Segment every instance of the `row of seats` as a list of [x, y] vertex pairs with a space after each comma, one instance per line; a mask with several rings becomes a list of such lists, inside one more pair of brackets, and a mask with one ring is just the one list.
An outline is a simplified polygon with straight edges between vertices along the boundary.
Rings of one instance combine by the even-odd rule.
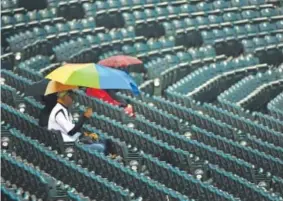
[[282, 171], [281, 169], [283, 164], [283, 160], [275, 158], [276, 157], [271, 156], [257, 150], [255, 150], [249, 147], [246, 147], [232, 140], [229, 140], [223, 137], [215, 135], [212, 133], [206, 132], [205, 130], [194, 127], [193, 128], [193, 129], [196, 133], [196, 135], [192, 135], [195, 137], [197, 141], [212, 145], [218, 148], [218, 149], [242, 159], [255, 165], [258, 169], [262, 168], [266, 171], [272, 172], [270, 173], [274, 175], [282, 177]]
[[[193, 11], [183, 10], [184, 9], [193, 8], [190, 6], [188, 7], [182, 6], [178, 7], [172, 7], [152, 9], [147, 9], [143, 11], [136, 11], [132, 13], [123, 13], [124, 20], [127, 26], [134, 26], [141, 23], [153, 21], [172, 21], [172, 24], [179, 28], [178, 29], [182, 28], [181, 23], [185, 24], [189, 27], [193, 27], [205, 25], [210, 23], [211, 25], [227, 23], [227, 22], [239, 24], [241, 20], [245, 20], [245, 21], [249, 20], [253, 21], [257, 18], [264, 18], [277, 19], [281, 15], [281, 11], [273, 8], [259, 8], [259, 10], [253, 10], [255, 9], [241, 11], [239, 10], [225, 12], [222, 14], [209, 12], [204, 14], [208, 16], [203, 16], [204, 12], [199, 15], [201, 16], [195, 15], [191, 16], [193, 17], [188, 18]], [[181, 16], [186, 19], [179, 20]]]
[[[56, 56], [57, 60], [61, 61], [64, 60], [68, 59], [68, 56], [72, 55], [90, 47], [95, 45], [98, 47], [105, 46], [109, 46], [117, 44], [121, 44], [121, 45], [129, 43], [131, 44], [134, 42], [142, 41], [143, 39], [140, 37], [136, 37], [134, 31], [131, 26], [129, 28], [110, 31], [109, 33], [99, 33], [96, 35], [86, 35], [83, 37], [78, 37], [77, 39], [71, 40], [67, 42], [61, 43], [60, 45], [53, 47], [53, 50]], [[67, 51], [73, 51], [71, 52], [65, 52]]]
[[270, 115], [264, 114], [260, 112], [253, 112], [252, 114], [254, 119], [258, 121], [260, 123], [266, 126], [279, 132], [283, 130], [283, 122]]
[[4, 0], [2, 1], [1, 2], [1, 9], [2, 11], [8, 9], [13, 9], [18, 8], [18, 1]]
[[[141, 129], [144, 131], [148, 131], [148, 133], [153, 133], [153, 131], [151, 130], [146, 130], [148, 129], [145, 130], [146, 127], [143, 125], [142, 124]], [[207, 141], [207, 144], [211, 144], [213, 143], [208, 143]], [[168, 140], [169, 139], [165, 140], [168, 141]], [[245, 159], [248, 160], [250, 159]], [[164, 105], [163, 103], [162, 105]], [[227, 147], [229, 147], [228, 145]], [[254, 161], [253, 163], [255, 163]], [[227, 132], [227, 131], [226, 130], [226, 132]], [[231, 136], [230, 137], [231, 139]], [[232, 141], [231, 140], [231, 142], [232, 142]], [[227, 150], [226, 151], [227, 153]], [[228, 152], [229, 152], [229, 151], [228, 150]], [[234, 152], [234, 154], [235, 154], [235, 153]], [[276, 154], [276, 156], [277, 156], [277, 155]]]
[[[55, 190], [54, 181], [52, 181], [52, 178], [48, 178], [48, 177], [37, 170], [24, 163], [23, 161], [19, 161], [14, 158], [10, 157], [12, 156], [8, 154], [7, 153], [1, 152], [1, 164], [2, 176], [5, 180], [9, 180], [10, 182], [19, 186], [23, 187], [25, 191], [29, 191], [36, 195], [37, 198], [40, 198], [46, 200], [50, 199], [50, 190]], [[53, 187], [52, 185], [53, 182]]]
[[[203, 54], [198, 54], [204, 51], [202, 50], [206, 51], [203, 53], [207, 54], [208, 53], [214, 55], [214, 49], [209, 46], [204, 46], [203, 48], [195, 49], [195, 51], [191, 52], [193, 57], [196, 58], [188, 62], [184, 62], [187, 58], [187, 53], [179, 52], [177, 52], [177, 55], [178, 59], [175, 59], [175, 58], [174, 54], [173, 57], [168, 57], [168, 59], [173, 58], [168, 61], [172, 64], [168, 69], [165, 69], [158, 77], [155, 81], [158, 81], [159, 83], [155, 82], [152, 80], [143, 86], [141, 86], [142, 89], [145, 93], [152, 94], [159, 96], [166, 93], [166, 89], [175, 83], [183, 78], [190, 73], [199, 68], [202, 66], [207, 66], [211, 64], [212, 63], [216, 63], [227, 59], [225, 55], [216, 55], [213, 57], [206, 57], [202, 58]], [[177, 61], [175, 60], [179, 60], [179, 61], [178, 65], [171, 61]], [[147, 73], [150, 74], [150, 72]]]
[[[63, 32], [74, 31], [81, 31], [85, 29], [91, 28], [92, 27], [96, 27], [94, 18], [90, 18], [88, 19], [84, 19], [81, 21], [71, 21], [66, 24], [58, 23], [58, 30], [61, 34]], [[47, 31], [47, 33], [46, 33], [42, 30], [38, 29], [40, 28], [35, 28], [36, 33], [34, 33], [40, 37], [44, 37], [46, 35], [44, 34], [49, 34], [51, 33]], [[190, 21], [194, 19], [187, 19], [189, 20], [188, 23], [190, 23], [186, 26], [189, 26], [197, 24], [201, 25], [205, 25], [203, 22], [195, 23], [192, 21]], [[10, 37], [10, 38], [7, 39], [10, 44], [11, 42], [12, 41], [18, 41], [14, 39]], [[180, 28], [180, 26], [181, 24], [177, 25], [178, 21], [176, 21], [176, 29]], [[172, 28], [167, 27], [169, 28], [165, 28], [165, 30], [169, 29], [170, 31], [175, 30], [171, 27]], [[27, 45], [29, 41], [27, 39], [27, 43], [23, 43]], [[46, 29], [49, 28], [48, 30], [52, 29], [48, 27], [46, 27]], [[208, 24], [210, 23], [208, 20], [206, 24]], [[156, 29], [156, 25], [152, 28]], [[87, 22], [89, 21], [87, 20], [93, 20], [91, 21]], [[203, 33], [206, 35], [207, 35], [207, 33]], [[201, 20], [201, 17], [198, 18]], [[165, 25], [168, 26], [169, 26], [169, 24]], [[54, 35], [54, 31], [53, 29], [53, 33]], [[184, 26], [185, 24], [185, 23], [183, 24]], [[220, 35], [219, 38], [221, 35], [220, 33]], [[39, 37], [38, 39], [40, 39]], [[136, 31], [137, 33], [137, 30]], [[148, 33], [148, 30], [147, 31]]]
[[242, 42], [246, 53], [252, 53], [256, 48], [263, 47], [270, 45], [280, 45], [281, 48], [282, 44], [282, 38], [283, 34], [281, 33], [279, 33], [275, 35], [277, 36], [271, 36], [267, 35], [261, 38], [262, 37], [256, 37], [252, 39], [244, 40]]
[[271, 114], [277, 118], [281, 120], [283, 120], [283, 113], [282, 109], [283, 101], [283, 93], [281, 93], [269, 103], [268, 102], [268, 106], [267, 106]]
[[205, 60], [207, 62], [215, 59], [216, 55], [216, 51], [215, 51], [214, 47], [207, 45], [209, 46], [203, 46], [199, 48], [191, 48], [186, 51], [179, 51], [173, 54], [167, 54], [162, 57], [158, 57], [149, 61], [144, 64], [145, 68], [147, 68], [148, 72], [148, 78], [152, 79], [156, 77], [159, 77], [161, 73], [165, 70], [171, 68], [169, 67], [177, 65], [180, 63], [187, 62], [191, 62], [195, 60], [199, 60], [201, 61]]
[[[83, 167], [84, 166], [91, 170], [92, 170], [104, 177], [114, 181], [117, 184], [130, 189], [130, 191], [134, 192], [136, 197], [139, 196], [144, 198], [151, 199], [158, 197], [163, 198], [169, 197], [170, 199], [183, 200], [188, 200], [187, 196], [183, 196], [175, 191], [169, 189], [160, 185], [160, 183], [154, 181], [146, 178], [146, 177], [138, 175], [137, 173], [131, 170], [126, 168], [122, 165], [109, 159], [106, 157], [94, 151], [86, 150], [88, 149], [81, 147], [83, 146], [78, 146], [77, 149], [78, 153], [78, 157], [84, 161]], [[148, 187], [150, 187], [153, 192], [149, 193]], [[140, 186], [140, 188], [136, 188], [136, 186]]]
[[36, 166], [37, 166], [42, 170], [56, 178], [60, 178], [60, 182], [61, 181], [73, 187], [85, 187], [83, 188], [79, 188], [82, 193], [93, 199], [121, 200], [125, 201], [129, 201], [129, 193], [127, 192], [121, 187], [95, 174], [90, 172], [67, 160], [59, 156], [55, 153], [49, 150], [44, 148], [37, 142], [29, 138], [28, 138], [17, 130], [11, 129], [10, 131], [13, 139], [18, 146], [16, 146], [16, 153], [21, 156], [25, 158], [28, 162], [32, 162]]
[[[234, 160], [228, 155], [223, 155], [220, 150], [213, 148], [210, 146], [197, 141], [185, 136], [178, 133], [174, 133], [154, 123], [148, 121], [143, 118], [139, 118], [136, 123], [136, 127], [142, 130], [147, 133], [149, 133], [154, 137], [158, 139], [166, 141], [171, 144], [184, 150], [186, 150], [193, 154], [191, 157], [191, 163], [187, 171], [192, 174], [199, 177], [203, 180], [204, 179], [209, 179], [205, 175], [205, 166], [202, 164], [206, 164], [204, 160], [208, 160], [210, 163], [219, 165], [221, 167], [236, 174], [246, 178], [254, 183], [255, 170], [251, 169], [249, 163], [238, 160]], [[178, 164], [177, 161], [171, 161], [174, 159], [167, 159], [167, 161], [174, 166], [179, 167], [182, 169], [186, 168], [182, 164]], [[216, 157], [208, 158], [203, 153], [205, 150], [212, 154], [217, 153], [217, 156], [221, 158], [218, 159], [214, 158]], [[233, 165], [234, 167], [229, 167], [223, 163], [225, 160], [229, 160]], [[245, 169], [251, 173], [244, 176], [243, 172], [241, 172]], [[197, 169], [201, 170], [203, 173], [199, 175]], [[234, 166], [235, 167], [241, 168], [235, 172]], [[189, 131], [190, 135], [191, 135], [193, 131]], [[218, 150], [216, 153], [214, 150]]]
[[205, 107], [209, 109], [205, 110], [209, 113], [208, 114], [215, 117], [223, 122], [225, 122], [233, 125], [237, 125], [237, 128], [243, 132], [256, 136], [264, 141], [268, 142], [277, 146], [282, 147], [283, 140], [280, 132], [277, 132], [267, 127], [260, 124], [258, 124], [251, 120], [239, 115], [228, 112], [227, 110], [216, 107], [210, 104], [205, 104]]
[[32, 11], [25, 13], [17, 13], [13, 15], [8, 14], [4, 15], [1, 16], [2, 29], [7, 29], [6, 26], [15, 26], [19, 28], [21, 26], [19, 25], [24, 26], [28, 24], [31, 25], [36, 24], [36, 22], [42, 22], [40, 23], [50, 20], [52, 20], [57, 17], [55, 9], [46, 9], [37, 11]]
[[[4, 185], [3, 184], [2, 182], [1, 189], [1, 198], [3, 201], [7, 201], [11, 200], [16, 201], [21, 201], [22, 199], [22, 197], [21, 196], [16, 194], [16, 192], [15, 192], [12, 190], [11, 190]], [[1, 177], [1, 181], [3, 180]]]
[[[155, 105], [159, 108], [169, 112], [183, 119], [188, 119], [188, 123], [189, 122], [201, 128], [203, 128], [216, 134], [235, 141], [239, 141], [246, 140], [244, 137], [243, 140], [240, 136], [246, 135], [244, 133], [240, 134], [232, 131], [234, 130], [231, 125], [235, 125], [230, 121], [235, 115], [226, 111], [226, 115], [230, 117], [230, 119], [228, 122], [228, 118], [219, 111], [225, 111], [209, 104], [205, 104], [204, 107], [198, 108], [202, 110], [208, 115], [205, 116], [188, 108], [187, 109], [181, 106], [174, 103], [171, 103], [161, 98], [155, 97], [153, 101]], [[280, 137], [279, 133], [274, 132], [267, 128], [259, 125], [246, 118], [241, 118], [244, 120], [240, 123], [248, 125], [254, 124], [253, 128], [257, 127], [259, 129], [256, 131], [244, 129], [241, 129], [241, 126], [236, 128], [243, 131], [259, 137], [266, 141], [266, 136], [261, 136], [257, 133], [268, 132], [268, 135], [273, 137], [275, 139], [267, 141], [272, 143], [276, 140], [278, 141], [274, 144], [280, 147]], [[250, 143], [253, 147], [257, 147], [261, 151], [269, 154], [277, 158], [281, 153], [279, 148], [279, 150], [271, 144], [270, 145], [266, 143], [261, 143], [260, 140], [255, 140], [255, 143], [252, 142], [254, 138], [250, 138]], [[225, 125], [218, 121], [220, 120], [223, 122], [228, 123]], [[260, 126], [263, 130], [259, 130]], [[212, 109], [206, 109], [210, 107]], [[229, 126], [227, 124], [232, 124]], [[222, 119], [226, 118], [226, 120]]]
[[[90, 152], [90, 150], [84, 148], [77, 144], [77, 148], [75, 150], [77, 153], [76, 157], [78, 163], [87, 164], [90, 170], [95, 170], [96, 173], [100, 173], [112, 180], [114, 179], [118, 179], [120, 180], [115, 180], [119, 183], [124, 182], [122, 185], [129, 184], [128, 177], [132, 181], [131, 175], [135, 173], [130, 170], [125, 168], [115, 162], [111, 162], [112, 160], [95, 152]], [[13, 137], [15, 137], [15, 139], [11, 139], [12, 143], [18, 147], [16, 150], [17, 154], [18, 152], [22, 155], [28, 154], [29, 160], [36, 160], [31, 158], [39, 151], [40, 145], [32, 141], [27, 143], [29, 139], [20, 134], [20, 135], [14, 130], [12, 130]], [[156, 193], [163, 193], [168, 194], [176, 198], [178, 197], [176, 193], [175, 196], [167, 188], [160, 189], [160, 187], [156, 186]], [[32, 146], [28, 143], [33, 143], [37, 149], [32, 150], [36, 152], [30, 152], [31, 150], [27, 153], [26, 146]], [[117, 175], [117, 173], [122, 173], [121, 171], [125, 172], [125, 177], [110, 177], [109, 172]], [[142, 193], [144, 197], [149, 196], [147, 195], [153, 196], [157, 195], [151, 195], [145, 191], [145, 194]], [[140, 180], [139, 182], [143, 181], [136, 175], [134, 177], [136, 181]], [[148, 179], [144, 186], [150, 185], [151, 181]], [[44, 156], [45, 152], [41, 152], [41, 158], [47, 156]], [[23, 141], [19, 140], [20, 141], [14, 141], [18, 138], [24, 139]], [[112, 171], [107, 171], [108, 169], [105, 167], [112, 168]], [[180, 200], [185, 199], [180, 196]], [[113, 168], [116, 169], [116, 173], [113, 170]], [[40, 164], [40, 168], [43, 165], [43, 164]], [[78, 162], [82, 160], [84, 162]], [[40, 150], [45, 150], [41, 148]], [[42, 161], [37, 162], [42, 163]], [[137, 185], [136, 183], [132, 185]], [[107, 172], [108, 174], [104, 174]]]
[[13, 52], [19, 51], [27, 45], [31, 43], [33, 43], [38, 40], [49, 39], [49, 40], [57, 37], [65, 37], [65, 38], [70, 35], [82, 34], [87, 33], [92, 33], [95, 29], [96, 26], [94, 20], [91, 18], [80, 21], [58, 22], [53, 24], [40, 26], [36, 26], [31, 29], [24, 32], [21, 32], [17, 34], [7, 36], [7, 41], [10, 47]]
[[[110, 132], [114, 130], [117, 137], [121, 140], [138, 148], [146, 153], [149, 153], [165, 161], [169, 161], [178, 167], [182, 167], [184, 169], [189, 169], [188, 163], [190, 160], [191, 156], [188, 152], [182, 150], [187, 150], [205, 160], [209, 160], [213, 164], [218, 164], [224, 168], [229, 170], [237, 174], [248, 178], [251, 180], [253, 180], [254, 171], [252, 165], [239, 159], [234, 158], [227, 154], [221, 151], [211, 147], [203, 144], [196, 141], [184, 140], [187, 138], [183, 138], [183, 140], [178, 140], [178, 145], [175, 146], [182, 148], [181, 149], [177, 149], [151, 137], [142, 133], [126, 127], [119, 123], [109, 119], [95, 115], [91, 120], [91, 125], [95, 127], [101, 127], [106, 132]], [[179, 135], [175, 135], [178, 139], [182, 139], [176, 136]], [[188, 146], [189, 141], [191, 146]], [[248, 171], [251, 174], [247, 174]], [[164, 137], [167, 135], [163, 135]], [[168, 139], [168, 135], [166, 138]]]
[[35, 56], [37, 57], [33, 57], [30, 59], [20, 63], [18, 66], [18, 68], [28, 68], [32, 69], [36, 71], [40, 71], [46, 67], [47, 66], [51, 64], [51, 62], [49, 58], [50, 57], [39, 55]]
[[[246, 180], [242, 178], [237, 177], [232, 174], [221, 169], [214, 165], [209, 165], [209, 167], [211, 174], [215, 179], [214, 181], [217, 187], [221, 188], [226, 191], [230, 191], [236, 195], [240, 197], [240, 199], [249, 200], [276, 200], [281, 198], [276, 195], [270, 195], [270, 194], [260, 190], [259, 187], [254, 185], [250, 183]], [[224, 180], [226, 185], [222, 185]], [[243, 193], [241, 189], [245, 189]]]
[[[87, 16], [96, 16], [98, 24], [104, 24], [105, 26], [110, 28], [122, 26], [124, 25], [124, 20], [119, 12], [122, 11], [125, 15], [124, 11], [128, 11], [130, 7], [135, 8], [139, 8], [139, 6], [135, 7], [135, 5], [128, 7], [123, 6], [117, 1], [112, 1], [108, 2], [96, 2], [92, 4], [86, 3], [82, 5], [79, 3], [74, 2], [70, 3], [63, 3], [58, 6], [58, 11], [59, 15], [67, 19], [82, 18], [86, 15]], [[188, 13], [208, 11], [208, 12], [215, 8], [219, 9], [218, 4], [214, 5], [211, 3], [200, 3], [195, 6], [183, 6], [182, 2], [181, 5], [175, 4], [171, 7], [170, 3], [165, 4], [163, 2], [159, 8], [157, 3], [155, 9], [149, 9], [155, 5], [151, 3], [148, 8], [146, 4], [142, 6], [146, 9], [139, 11], [137, 10], [133, 12], [136, 13], [143, 12], [144, 18], [139, 20], [148, 19], [146, 20], [165, 19], [171, 19], [171, 16], [176, 17], [184, 15], [188, 15]], [[266, 16], [276, 15], [272, 13], [268, 10], [263, 13]], [[225, 5], [227, 9], [230, 5]], [[116, 21], [111, 22], [112, 18]], [[111, 26], [107, 23], [104, 22], [110, 22]], [[138, 13], [136, 16], [141, 17]], [[162, 6], [167, 6], [165, 8]], [[169, 16], [169, 18], [166, 17]]]
[[[198, 69], [168, 88], [168, 92], [184, 94], [184, 95], [189, 97], [192, 96], [199, 91], [204, 89], [205, 87], [212, 88], [211, 83], [220, 76], [224, 76], [230, 72], [235, 74], [242, 69], [244, 70], [244, 77], [247, 69], [251, 69], [251, 72], [253, 72], [252, 66], [259, 64], [259, 60], [255, 57], [249, 55], [247, 56], [242, 56], [232, 60], [228, 61], [224, 61], [217, 63], [213, 63], [208, 66]], [[255, 71], [260, 70], [261, 65], [259, 68], [255, 68]], [[218, 87], [220, 87], [221, 83], [217, 83]], [[262, 66], [264, 70], [267, 67]], [[217, 95], [216, 93], [211, 95]], [[234, 78], [236, 77], [231, 77]], [[209, 97], [208, 100], [209, 102]]]
[[[222, 101], [223, 100], [228, 101], [238, 105], [244, 105], [248, 104], [248, 102], [253, 100], [255, 96], [267, 87], [270, 86], [270, 87], [274, 87], [278, 93], [282, 90], [282, 87], [280, 87], [283, 74], [282, 75], [282, 70], [280, 70], [270, 71], [270, 70], [264, 73], [258, 73], [257, 75], [253, 76], [253, 75], [246, 77], [221, 94], [219, 95], [218, 99], [221, 103]], [[257, 99], [258, 101], [257, 103], [253, 103], [262, 106], [261, 102], [263, 102], [265, 98], [263, 96], [267, 97], [265, 93], [261, 98]]]
[[[27, 62], [23, 62], [19, 64], [15, 70], [15, 72], [19, 75], [23, 77], [25, 77], [35, 82], [38, 81], [39, 81], [48, 74], [60, 66], [62, 65], [59, 63], [54, 63], [46, 66], [46, 65], [41, 66], [45, 68], [42, 68], [38, 71], [29, 67], [30, 66], [25, 65], [26, 63]], [[41, 57], [41, 55], [38, 55], [38, 57]], [[31, 60], [26, 60], [29, 61]], [[42, 64], [44, 63], [39, 63]]]
[[[90, 165], [90, 167], [96, 167], [100, 170], [102, 170], [104, 169], [102, 168], [98, 168], [98, 162], [95, 162], [96, 166], [94, 165], [92, 166], [90, 161], [86, 164]], [[26, 149], [22, 146], [24, 145], [18, 147], [24, 148], [23, 149], [23, 150], [19, 150], [19, 152], [25, 150]], [[105, 170], [108, 174], [109, 177], [109, 172], [108, 170], [107, 172], [105, 168], [104, 171]], [[149, 195], [151, 194], [147, 193], [143, 196]], [[116, 179], [120, 179], [120, 177], [116, 177]], [[180, 200], [182, 200], [185, 198], [180, 198]], [[87, 152], [86, 148], [84, 151], [85, 152]], [[123, 181], [126, 182], [128, 185], [128, 182], [127, 181]], [[163, 189], [163, 191], [166, 190], [166, 189]], [[20, 137], [24, 138], [23, 136]], [[91, 161], [94, 162], [92, 159]], [[174, 197], [176, 196], [171, 195]], [[81, 156], [81, 154], [78, 155]], [[102, 166], [105, 167], [105, 165]], [[99, 156], [98, 154], [97, 157]], [[111, 172], [112, 172], [114, 171], [110, 171]], [[168, 192], [169, 194], [169, 192], [167, 189]], [[154, 196], [156, 195], [151, 195]], [[83, 149], [82, 147], [81, 149]], [[30, 154], [32, 154], [31, 152]], [[93, 152], [92, 154], [94, 154]], [[32, 157], [31, 155], [30, 157]], [[81, 158], [83, 158], [82, 156]]]
[[[83, 26], [83, 23], [87, 23], [86, 19], [84, 19], [80, 22], [81, 21], [73, 21], [70, 25], [70, 27], [74, 27], [76, 29], [72, 29], [70, 30], [74, 30], [74, 31], [80, 28], [85, 28], [87, 27]], [[27, 21], [23, 16], [20, 15], [22, 14], [16, 14], [20, 16], [14, 16], [22, 22]], [[6, 19], [7, 23], [11, 22], [11, 20]], [[94, 18], [90, 18], [94, 20], [93, 21], [94, 27], [95, 25], [95, 23]], [[192, 25], [192, 22], [191, 21], [187, 23], [189, 23], [189, 26]], [[180, 28], [180, 25], [176, 24], [177, 25], [177, 29]], [[153, 29], [156, 29], [157, 27], [158, 26], [154, 26]], [[200, 21], [202, 17], [199, 17]], [[200, 22], [200, 25], [204, 23]], [[197, 23], [193, 23], [194, 24], [199, 24]], [[108, 21], [112, 21], [114, 20], [110, 20]], [[50, 15], [45, 14], [48, 16]], [[7, 40], [9, 41], [12, 39]], [[50, 13], [52, 13], [51, 10]], [[175, 22], [178, 23], [178, 21]], [[132, 19], [131, 17], [130, 19]], [[192, 19], [188, 19], [190, 20]], [[21, 22], [20, 24], [22, 24]], [[148, 30], [147, 31], [148, 33]]]
[[[154, 179], [159, 180], [163, 183], [172, 188], [175, 189], [184, 194], [189, 195], [194, 198], [200, 198], [204, 200], [215, 200], [213, 199], [220, 200], [238, 200], [230, 195], [224, 192], [220, 192], [212, 186], [207, 184], [204, 184], [179, 169], [172, 166], [164, 162], [160, 162], [158, 159], [147, 154], [142, 154], [142, 160], [143, 164], [147, 167], [147, 169], [150, 173], [150, 177]], [[203, 189], [204, 193], [200, 193], [202, 190], [199, 189]], [[188, 182], [190, 185], [187, 186]], [[174, 178], [174, 180], [171, 179]]]
[[39, 54], [36, 56], [19, 63], [14, 70], [14, 72], [15, 72], [21, 76], [31, 80], [34, 81], [38, 81], [40, 80], [46, 75], [53, 70], [60, 66], [60, 63], [55, 63], [51, 64], [51, 61], [49, 57], [42, 55]]

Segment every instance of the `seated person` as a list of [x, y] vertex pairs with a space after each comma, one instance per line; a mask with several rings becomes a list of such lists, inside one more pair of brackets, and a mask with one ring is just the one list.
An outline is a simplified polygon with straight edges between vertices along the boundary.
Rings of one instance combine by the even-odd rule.
[[[75, 96], [74, 92], [70, 91], [65, 91], [58, 94], [57, 104], [54, 106], [50, 114], [48, 122], [48, 130], [55, 130], [60, 131], [64, 142], [74, 142], [78, 140], [82, 134], [80, 131], [83, 125], [87, 119], [91, 117], [92, 113], [93, 113], [91, 108], [88, 108], [80, 118], [76, 125], [75, 123], [74, 125], [72, 116], [69, 112], [69, 109], [73, 102], [74, 96]], [[103, 143], [97, 143], [99, 142], [93, 143], [91, 139], [90, 141], [88, 138], [90, 137], [84, 137], [84, 139], [87, 139], [87, 144], [83, 145], [93, 149], [105, 153], [106, 149], [105, 144]]]

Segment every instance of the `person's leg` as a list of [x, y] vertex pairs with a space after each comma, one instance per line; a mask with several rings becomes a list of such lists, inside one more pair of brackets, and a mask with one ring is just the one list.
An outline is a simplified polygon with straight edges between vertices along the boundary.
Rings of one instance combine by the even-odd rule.
[[92, 143], [94, 144], [83, 145], [89, 148], [90, 149], [95, 150], [99, 152], [103, 152], [104, 154], [105, 150], [105, 145], [101, 143]]

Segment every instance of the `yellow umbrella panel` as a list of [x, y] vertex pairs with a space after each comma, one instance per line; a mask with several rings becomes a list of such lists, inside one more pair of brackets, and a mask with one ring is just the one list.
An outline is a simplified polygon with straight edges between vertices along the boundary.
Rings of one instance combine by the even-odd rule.
[[56, 81], [50, 81], [47, 86], [46, 89], [44, 96], [45, 94], [45, 96], [51, 94], [60, 92], [65, 91], [76, 89], [78, 89], [78, 87], [77, 86], [65, 85], [60, 83]]

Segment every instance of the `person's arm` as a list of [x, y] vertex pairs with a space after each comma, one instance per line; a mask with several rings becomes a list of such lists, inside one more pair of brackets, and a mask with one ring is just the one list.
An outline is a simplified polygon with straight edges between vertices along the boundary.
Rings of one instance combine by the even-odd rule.
[[82, 127], [84, 123], [87, 119], [84, 115], [81, 116], [79, 120], [76, 124], [74, 124], [70, 121], [67, 120], [63, 112], [59, 112], [56, 116], [55, 118], [57, 123], [59, 124], [66, 134], [70, 135], [71, 136], [75, 135], [78, 131], [79, 132]]
[[75, 125], [73, 129], [68, 132], [68, 136], [69, 135], [73, 136], [75, 133], [80, 132], [81, 129], [84, 123], [86, 122], [87, 118], [82, 114], [79, 119], [77, 123]]

